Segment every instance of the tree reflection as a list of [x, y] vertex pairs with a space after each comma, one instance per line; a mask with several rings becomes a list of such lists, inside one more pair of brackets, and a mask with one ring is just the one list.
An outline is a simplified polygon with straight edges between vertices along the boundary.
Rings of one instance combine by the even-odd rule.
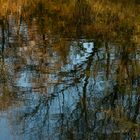
[[6, 13], [0, 21], [1, 30], [0, 35], [2, 41], [1, 46], [1, 55], [2, 59], [0, 63], [1, 75], [0, 77], [2, 94], [0, 98], [0, 102], [5, 110], [19, 100], [20, 106], [15, 106], [10, 109], [9, 122], [14, 136], [23, 139], [84, 139], [131, 139], [140, 138], [139, 133], [139, 125], [140, 121], [139, 109], [140, 99], [139, 95], [140, 73], [139, 63], [138, 28], [139, 20], [133, 17], [137, 15], [134, 11], [139, 11], [137, 6], [135, 10], [129, 6], [126, 9], [120, 1], [116, 6], [113, 2], [97, 1], [93, 4], [92, 1], [79, 0], [73, 1], [46, 1], [42, 0], [36, 1], [24, 1], [15, 5], [16, 11], [11, 11], [12, 14]]
[[[131, 78], [130, 75], [132, 69], [127, 69], [134, 63], [130, 63], [128, 57], [130, 54], [125, 46], [117, 47], [115, 45], [94, 40], [94, 47], [84, 61], [82, 61], [75, 65], [71, 61], [71, 67], [67, 67], [67, 65], [64, 65], [67, 71], [62, 71], [57, 75], [59, 78], [59, 82], [53, 85], [52, 90], [48, 91], [46, 95], [38, 95], [41, 93], [34, 93], [26, 92], [24, 96], [25, 100], [23, 109], [18, 109], [11, 113], [11, 122], [13, 127], [16, 123], [20, 128], [18, 130], [18, 134], [23, 136], [23, 139], [25, 134], [27, 139], [36, 139], [40, 138], [45, 139], [45, 137], [52, 139], [57, 137], [60, 139], [78, 139], [82, 138], [87, 139], [110, 139], [114, 138], [119, 139], [133, 137], [131, 138], [139, 137], [139, 120], [138, 122], [139, 114], [139, 96], [137, 90], [131, 82], [127, 82], [127, 80], [131, 81], [133, 76]], [[75, 54], [80, 54], [81, 48], [78, 48], [79, 51]], [[121, 54], [123, 51], [124, 56], [117, 54]], [[71, 55], [68, 55], [70, 60]], [[74, 47], [74, 45], [72, 49], [74, 52]], [[96, 69], [96, 72], [92, 72]], [[17, 119], [15, 121], [15, 115]], [[75, 49], [77, 49], [76, 45]], [[83, 49], [83, 43], [82, 44]]]

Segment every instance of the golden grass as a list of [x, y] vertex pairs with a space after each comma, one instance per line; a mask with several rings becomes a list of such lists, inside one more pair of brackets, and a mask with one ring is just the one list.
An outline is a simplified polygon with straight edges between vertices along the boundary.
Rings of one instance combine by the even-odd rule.
[[[91, 25], [87, 25], [87, 30], [91, 31], [95, 31], [102, 34], [107, 34], [110, 39], [110, 36], [115, 38], [119, 35], [121, 39], [122, 35], [126, 35], [127, 37], [127, 33], [133, 29], [134, 29], [133, 36], [133, 40], [138, 43], [140, 42], [140, 17], [138, 13], [140, 13], [140, 5], [137, 5], [133, 2], [115, 2], [111, 2], [108, 0], [87, 0], [87, 2], [91, 8], [93, 19], [95, 19], [95, 21], [93, 20]], [[46, 10], [49, 14], [53, 14], [66, 20], [58, 22], [58, 26], [59, 24], [63, 26], [69, 22], [71, 23], [70, 19], [71, 20], [75, 11], [76, 6], [75, 3], [76, 0], [72, 0], [68, 2], [64, 3], [54, 1], [46, 0], [0, 0], [0, 19], [6, 17], [10, 14], [22, 15], [26, 20], [30, 19], [30, 16], [36, 13], [37, 15], [40, 10], [45, 13], [39, 13], [41, 14], [45, 14], [42, 16], [46, 16], [46, 20], [47, 19]], [[41, 6], [43, 7], [38, 7]]]

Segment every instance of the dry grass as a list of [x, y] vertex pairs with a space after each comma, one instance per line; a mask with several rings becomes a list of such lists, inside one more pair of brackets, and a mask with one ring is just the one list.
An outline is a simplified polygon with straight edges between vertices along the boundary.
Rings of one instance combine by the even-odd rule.
[[[104, 34], [104, 36], [108, 36], [109, 39], [111, 37], [116, 38], [118, 35], [121, 39], [122, 37], [123, 36], [127, 36], [132, 29], [133, 31], [133, 40], [138, 43], [140, 42], [140, 17], [138, 13], [140, 13], [140, 6], [135, 4], [134, 2], [125, 3], [121, 2], [112, 2], [105, 0], [87, 0], [88, 3], [91, 8], [93, 18], [91, 19], [95, 19], [92, 24], [87, 26], [87, 30], [90, 31], [94, 31], [99, 33], [100, 34]], [[71, 20], [75, 11], [75, 0], [72, 0], [66, 3], [54, 2], [55, 1], [45, 0], [37, 0], [39, 1], [33, 0], [0, 0], [0, 19], [6, 17], [10, 14], [22, 15], [26, 20], [30, 19], [31, 16], [36, 14], [40, 11], [42, 11], [43, 12], [39, 14], [45, 14], [42, 16], [46, 16], [46, 20], [47, 18], [46, 12], [47, 13], [53, 17], [56, 18], [55, 16], [61, 17], [63, 20], [56, 24], [63, 26], [67, 23], [67, 26], [69, 21], [71, 26]], [[18, 15], [17, 18], [19, 17]]]

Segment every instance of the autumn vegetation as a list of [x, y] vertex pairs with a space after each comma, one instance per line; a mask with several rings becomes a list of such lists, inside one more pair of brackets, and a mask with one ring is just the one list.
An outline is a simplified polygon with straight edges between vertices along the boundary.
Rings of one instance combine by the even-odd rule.
[[[81, 29], [87, 37], [98, 37], [108, 39], [116, 40], [120, 42], [124, 41], [124, 39], [130, 39], [137, 43], [139, 42], [140, 35], [140, 17], [138, 13], [140, 13], [140, 5], [135, 2], [137, 1], [132, 0], [128, 2], [124, 1], [102, 0], [73, 0], [69, 1], [61, 0], [57, 1], [43, 0], [35, 1], [37, 0], [0, 0], [0, 20], [6, 19], [10, 14], [16, 15], [18, 21], [21, 16], [27, 23], [28, 23], [35, 19], [39, 25], [45, 27], [42, 27], [45, 33], [46, 25], [53, 30], [60, 32], [64, 35], [69, 33], [71, 29], [75, 31], [69, 35], [74, 37], [80, 27]], [[53, 28], [52, 25], [56, 25]]]
[[[62, 65], [65, 65], [65, 61], [69, 54], [69, 43], [66, 38], [75, 40], [73, 41], [83, 38], [95, 40], [94, 44], [96, 50], [94, 50], [84, 63], [88, 63], [84, 71], [81, 64], [81, 69], [82, 71], [79, 79], [73, 78], [73, 86], [82, 80], [82, 75], [88, 79], [92, 75], [94, 75], [95, 80], [102, 68], [103, 69], [107, 82], [110, 77], [115, 81], [115, 84], [113, 88], [113, 93], [110, 93], [107, 97], [103, 98], [102, 104], [107, 103], [114, 104], [115, 98], [125, 94], [130, 96], [136, 85], [132, 84], [139, 77], [140, 70], [139, 61], [137, 61], [136, 54], [139, 53], [140, 41], [140, 4], [135, 0], [61, 0], [0, 0], [0, 33], [2, 34], [3, 46], [4, 51], [2, 51], [1, 55], [3, 59], [14, 55], [17, 60], [13, 65], [13, 75], [8, 71], [12, 68], [7, 66], [5, 62], [1, 59], [0, 66], [1, 77], [0, 81], [4, 83], [0, 91], [4, 93], [0, 98], [1, 104], [0, 110], [8, 108], [17, 97], [12, 97], [13, 93], [15, 90], [13, 78], [9, 79], [9, 75], [18, 79], [17, 73], [27, 67], [28, 68], [36, 70], [39, 75], [42, 74], [42, 78], [33, 76], [31, 80], [35, 88], [32, 90], [47, 93], [49, 87], [41, 86], [45, 83], [49, 83], [49, 74], [60, 69]], [[107, 111], [106, 106], [103, 111], [109, 119], [111, 118], [120, 124], [125, 123], [123, 130], [127, 126], [127, 131], [138, 126], [134, 124], [137, 117], [133, 117], [134, 122], [128, 120], [124, 111], [120, 106], [118, 100], [118, 105], [114, 111], [110, 110], [114, 107], [110, 107]], [[28, 30], [28, 38], [24, 40], [24, 32], [20, 34], [18, 31], [21, 23], [27, 24]], [[85, 83], [83, 90], [83, 95], [78, 103], [84, 108], [87, 104], [85, 101], [86, 87]], [[5, 48], [7, 35], [10, 31], [6, 30], [10, 30], [14, 41], [9, 43]], [[71, 71], [64, 72], [59, 73], [60, 76], [68, 76], [70, 72], [75, 75], [79, 75], [79, 70], [75, 71]], [[56, 58], [52, 56], [51, 51], [58, 55], [61, 61], [57, 60], [51, 69], [51, 61]], [[16, 33], [11, 29], [8, 28], [11, 16], [14, 20]], [[30, 58], [38, 62], [38, 66], [32, 64], [29, 68], [29, 63], [26, 62]], [[104, 58], [100, 58], [98, 48], [104, 49]], [[111, 50], [115, 46], [114, 54], [117, 56], [111, 61]], [[138, 101], [137, 106], [139, 107], [140, 98], [138, 96]], [[140, 91], [140, 87], [137, 87], [136, 92]], [[80, 47], [77, 40], [76, 47]], [[91, 72], [91, 65], [95, 68]], [[62, 82], [58, 80], [56, 85]], [[115, 62], [117, 67], [115, 70]], [[17, 53], [14, 48], [14, 46], [17, 50]], [[41, 85], [38, 90], [38, 85]], [[55, 35], [55, 42], [53, 35]]]

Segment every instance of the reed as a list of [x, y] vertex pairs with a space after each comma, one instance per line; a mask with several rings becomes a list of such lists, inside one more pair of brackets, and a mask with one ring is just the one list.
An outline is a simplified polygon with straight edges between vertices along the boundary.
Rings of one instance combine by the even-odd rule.
[[[47, 22], [51, 17], [51, 21], [55, 21], [56, 20], [58, 25], [65, 27], [65, 25], [69, 25], [73, 28], [79, 22], [77, 19], [80, 18], [80, 20], [87, 20], [86, 16], [90, 16], [89, 15], [86, 8], [82, 7], [82, 5], [87, 4], [90, 9], [92, 14], [90, 15], [91, 17], [90, 25], [86, 25], [86, 29], [90, 31], [97, 32], [102, 35], [104, 36], [108, 36], [108, 38], [115, 38], [119, 36], [121, 40], [122, 36], [123, 36], [127, 37], [130, 33], [132, 39], [135, 40], [138, 44], [140, 40], [140, 17], [138, 13], [140, 13], [140, 7], [137, 3], [132, 0], [125, 2], [125, 0], [120, 1], [116, 0], [85, 0], [81, 0], [79, 4], [79, 9], [83, 9], [81, 11], [77, 10], [78, 6], [77, 4], [77, 0], [65, 1], [67, 2], [60, 0], [56, 1], [52, 0], [53, 1], [47, 0], [0, 0], [0, 18], [1, 20], [5, 18], [7, 18], [7, 16], [11, 14], [16, 15], [17, 19], [21, 16], [27, 21], [34, 17], [37, 17], [41, 19], [42, 15]], [[75, 12], [78, 12], [77, 17], [73, 17], [73, 15], [76, 15]]]

